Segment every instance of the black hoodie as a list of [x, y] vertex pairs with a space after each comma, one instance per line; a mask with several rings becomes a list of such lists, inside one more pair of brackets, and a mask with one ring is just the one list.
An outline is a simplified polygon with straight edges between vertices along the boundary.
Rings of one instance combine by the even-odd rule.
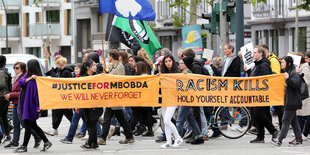
[[255, 66], [252, 71], [251, 69], [250, 71], [250, 68], [247, 72], [249, 76], [250, 74], [250, 77], [259, 76], [269, 75], [272, 74], [272, 70], [270, 66], [270, 61], [266, 58], [262, 58], [261, 60], [257, 61], [255, 61]]
[[58, 73], [59, 76], [57, 77], [64, 78], [72, 78], [73, 77], [72, 74], [73, 71], [70, 67], [66, 66], [66, 68], [65, 66], [63, 70], [60, 70], [59, 68], [59, 75]]

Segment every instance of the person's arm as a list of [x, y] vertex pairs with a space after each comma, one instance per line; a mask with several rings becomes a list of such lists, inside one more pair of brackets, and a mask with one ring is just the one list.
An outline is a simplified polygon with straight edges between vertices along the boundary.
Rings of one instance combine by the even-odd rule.
[[33, 94], [33, 99], [36, 109], [37, 112], [40, 112], [39, 99], [37, 88], [36, 82], [33, 82], [33, 89], [32, 87], [33, 91], [32, 90]]

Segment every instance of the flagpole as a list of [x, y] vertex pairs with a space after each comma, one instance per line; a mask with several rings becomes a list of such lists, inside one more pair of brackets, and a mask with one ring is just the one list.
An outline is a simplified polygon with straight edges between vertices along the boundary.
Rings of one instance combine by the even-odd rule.
[[[101, 33], [102, 45], [102, 50], [104, 53], [104, 43], [103, 36], [102, 23], [102, 17], [100, 14], [100, 29]], [[105, 57], [104, 55], [103, 57]]]

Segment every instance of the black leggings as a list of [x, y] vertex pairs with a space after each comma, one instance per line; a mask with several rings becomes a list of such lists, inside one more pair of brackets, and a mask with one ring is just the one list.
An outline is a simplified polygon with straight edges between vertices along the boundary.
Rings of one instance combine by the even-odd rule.
[[56, 110], [52, 110], [52, 123], [53, 129], [56, 129], [54, 130], [58, 129], [59, 126], [62, 120], [63, 115], [65, 115], [65, 116], [70, 122], [71, 123], [72, 121], [73, 113], [71, 109], [54, 109]]
[[37, 125], [36, 121], [33, 122], [26, 119], [24, 120], [25, 130], [24, 139], [23, 146], [27, 147], [28, 144], [30, 139], [31, 133], [31, 129], [33, 129], [40, 137], [44, 142], [44, 143], [48, 142], [48, 140], [41, 128]]

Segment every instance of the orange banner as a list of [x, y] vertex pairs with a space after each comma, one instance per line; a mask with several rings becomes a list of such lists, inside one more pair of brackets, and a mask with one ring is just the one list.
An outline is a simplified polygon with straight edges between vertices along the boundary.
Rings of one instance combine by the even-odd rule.
[[110, 107], [135, 106], [145, 106], [154, 107], [161, 106], [158, 104], [159, 92], [159, 78], [156, 76], [116, 76], [105, 74], [101, 74], [99, 75], [80, 78], [55, 78], [39, 77], [36, 79], [39, 95], [40, 109], [53, 109], [76, 108]]
[[245, 106], [249, 107], [258, 106], [284, 105], [285, 85], [285, 80], [283, 74], [257, 77], [243, 78], [219, 77], [215, 77], [192, 74], [164, 74], [160, 76], [162, 94], [163, 106], [174, 106], [178, 105], [189, 106], [217, 106], [234, 107]]

